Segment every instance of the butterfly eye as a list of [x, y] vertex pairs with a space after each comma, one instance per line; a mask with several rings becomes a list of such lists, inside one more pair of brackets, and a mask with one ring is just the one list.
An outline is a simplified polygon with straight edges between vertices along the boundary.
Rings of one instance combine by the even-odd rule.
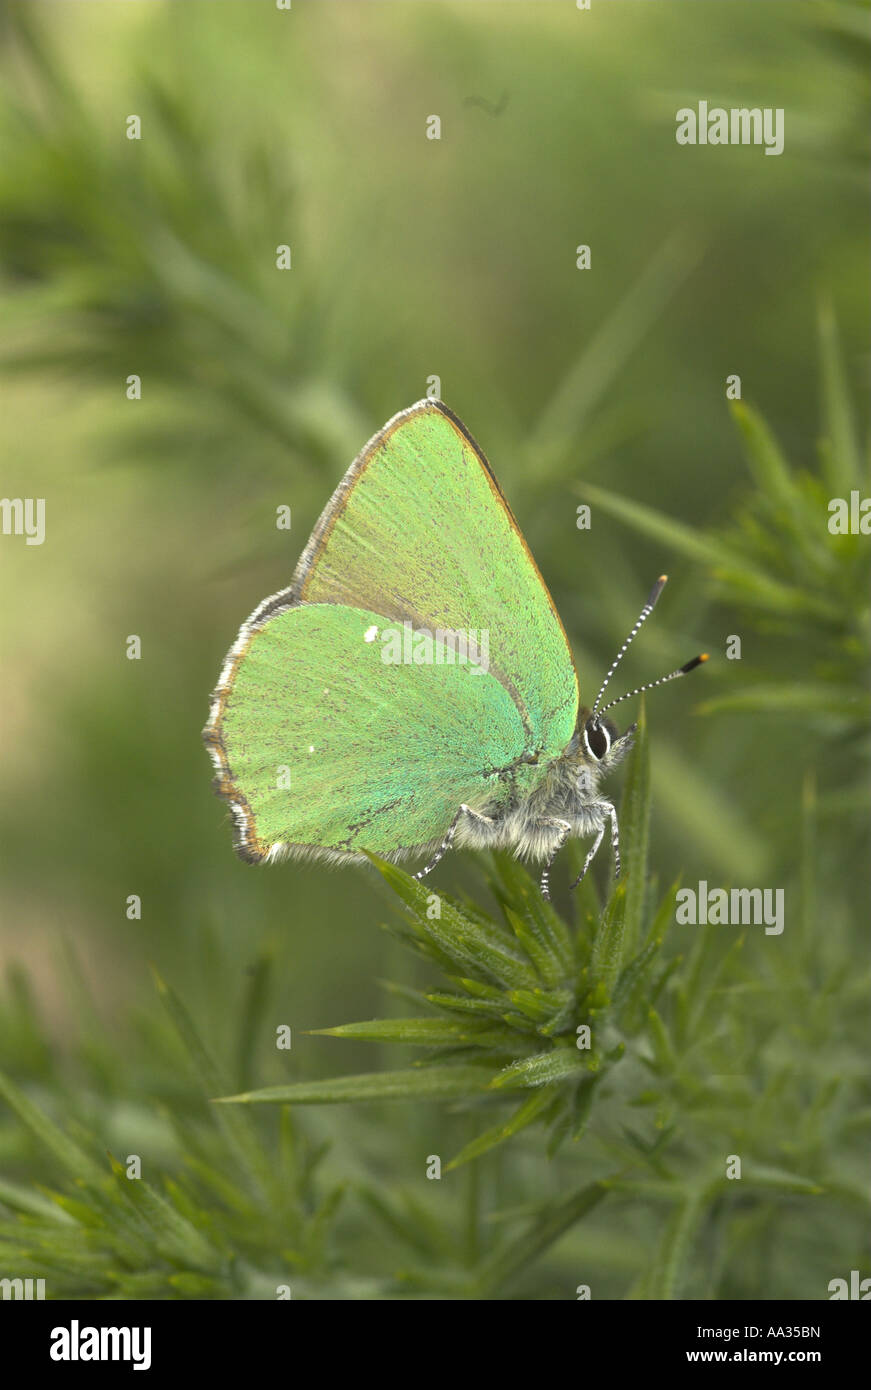
[[589, 719], [584, 727], [584, 741], [588, 752], [598, 761], [605, 757], [611, 746], [611, 738], [608, 730], [604, 724], [595, 719]]

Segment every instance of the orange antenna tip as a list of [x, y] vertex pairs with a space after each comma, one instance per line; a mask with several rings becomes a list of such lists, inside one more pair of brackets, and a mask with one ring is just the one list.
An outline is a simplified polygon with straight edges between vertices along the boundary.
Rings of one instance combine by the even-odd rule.
[[708, 653], [704, 653], [697, 656], [680, 668], [677, 674], [684, 675], [701, 665], [709, 659]]

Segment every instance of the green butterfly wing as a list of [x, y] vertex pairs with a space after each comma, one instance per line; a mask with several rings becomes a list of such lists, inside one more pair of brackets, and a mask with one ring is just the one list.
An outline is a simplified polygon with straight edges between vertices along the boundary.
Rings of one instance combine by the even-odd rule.
[[[380, 615], [347, 606], [319, 604], [290, 607], [270, 620], [255, 636], [238, 671], [222, 720], [222, 736], [234, 774], [237, 828], [256, 859], [262, 847], [310, 846], [346, 854], [369, 848], [388, 855], [428, 842], [451, 822], [464, 794], [481, 797], [481, 788], [495, 785], [497, 772], [524, 754], [524, 732], [513, 701], [497, 680], [486, 674], [475, 677], [467, 666], [384, 665], [381, 643], [365, 641]], [[253, 822], [259, 845], [249, 845], [244, 838]]]
[[[442, 838], [459, 805], [505, 804], [537, 786], [549, 761], [562, 753], [575, 731], [579, 693], [569, 647], [549, 594], [485, 459], [460, 422], [440, 402], [424, 401], [393, 418], [354, 461], [315, 528], [289, 589], [266, 600], [244, 625], [222, 671], [204, 734], [218, 773], [217, 786], [234, 813], [236, 850], [257, 861], [292, 851], [347, 856], [366, 849], [393, 857], [426, 847]], [[414, 630], [488, 633], [489, 669], [476, 671], [471, 664], [388, 664], [382, 639], [385, 627], [399, 630], [408, 622]]]

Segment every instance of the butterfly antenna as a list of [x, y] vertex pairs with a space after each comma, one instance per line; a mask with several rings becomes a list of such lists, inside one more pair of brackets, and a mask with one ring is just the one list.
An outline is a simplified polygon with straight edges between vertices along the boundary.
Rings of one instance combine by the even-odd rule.
[[678, 669], [663, 677], [635, 689], [608, 703], [598, 712], [601, 714], [626, 700], [658, 686], [684, 676], [709, 659], [707, 652], [697, 656]]
[[[667, 581], [668, 575], [661, 575], [654, 585], [646, 601], [636, 622], [607, 673], [597, 696], [590, 717], [595, 717], [599, 708], [599, 703], [612, 677], [624, 655], [636, 635], [652, 611]], [[675, 677], [671, 676], [662, 679], [671, 679]], [[675, 676], [684, 672], [674, 673]]]

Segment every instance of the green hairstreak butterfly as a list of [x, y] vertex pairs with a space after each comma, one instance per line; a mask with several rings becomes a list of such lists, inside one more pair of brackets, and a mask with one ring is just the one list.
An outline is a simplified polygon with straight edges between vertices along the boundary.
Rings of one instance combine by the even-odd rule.
[[542, 865], [541, 890], [547, 897], [550, 864], [569, 836], [594, 837], [579, 883], [610, 827], [616, 871], [619, 875], [618, 823], [614, 805], [599, 792], [599, 782], [629, 752], [635, 727], [620, 735], [606, 712], [623, 699], [687, 673], [706, 657], [603, 706], [605, 688], [629, 644], [651, 611], [666, 580], [659, 578], [591, 706], [582, 706], [571, 651], [554, 604], [484, 454], [458, 418], [440, 401], [426, 399], [397, 414], [374, 436], [349, 468], [315, 527], [288, 588], [266, 598], [243, 625], [222, 667], [204, 735], [216, 772], [215, 786], [232, 812], [235, 848], [246, 861], [268, 863], [295, 854], [339, 862], [363, 859], [364, 849], [391, 859], [425, 858], [417, 877], [427, 875], [452, 845], [507, 848]]

